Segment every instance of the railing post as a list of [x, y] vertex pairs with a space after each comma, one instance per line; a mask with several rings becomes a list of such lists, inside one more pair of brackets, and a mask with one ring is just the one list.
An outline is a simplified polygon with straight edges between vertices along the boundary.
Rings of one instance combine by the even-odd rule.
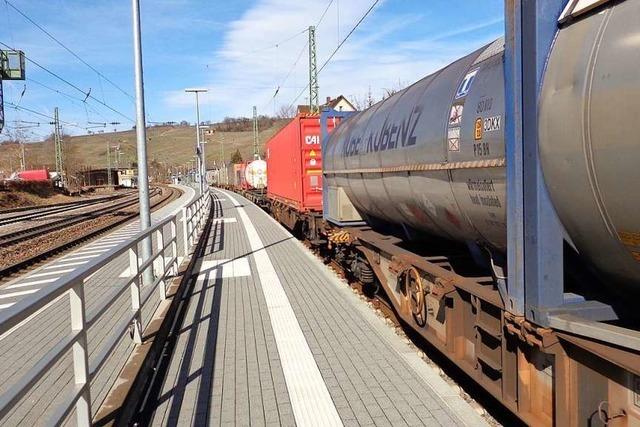
[[166, 300], [166, 294], [165, 279], [166, 268], [164, 254], [164, 237], [163, 233], [164, 225], [156, 230], [156, 242], [158, 250], [158, 256], [157, 260], [159, 260], [160, 268], [159, 275], [158, 275], [161, 279], [159, 282], [159, 292], [161, 300]]
[[188, 236], [189, 248], [191, 248], [192, 247], [194, 243], [193, 238], [193, 231], [194, 227], [193, 220], [192, 216], [195, 212], [194, 213], [191, 207], [188, 209], [187, 224]]
[[172, 269], [171, 273], [173, 276], [177, 276], [179, 267], [178, 258], [177, 233], [177, 213], [170, 222], [171, 238], [171, 259], [173, 260], [172, 265]]
[[134, 342], [138, 344], [142, 344], [141, 325], [141, 312], [140, 283], [140, 274], [139, 270], [137, 249], [135, 246], [129, 249], [129, 270], [130, 274], [133, 278], [130, 285], [132, 305], [132, 310], [135, 314], [132, 325], [132, 333]]
[[194, 242], [197, 236], [197, 235], [200, 230], [200, 222], [201, 214], [202, 210], [201, 199], [198, 199], [198, 205], [195, 218], [195, 227], [196, 231], [194, 234]]
[[189, 254], [188, 230], [187, 217], [187, 207], [183, 207], [182, 212], [182, 219], [183, 241], [183, 254], [185, 258], [187, 258]]
[[84, 295], [84, 282], [80, 281], [70, 290], [70, 303], [71, 323], [72, 331], [78, 332], [78, 336], [72, 347], [75, 384], [82, 387], [82, 391], [80, 397], [76, 403], [77, 426], [91, 426], [91, 409], [90, 386], [86, 324], [86, 309]]

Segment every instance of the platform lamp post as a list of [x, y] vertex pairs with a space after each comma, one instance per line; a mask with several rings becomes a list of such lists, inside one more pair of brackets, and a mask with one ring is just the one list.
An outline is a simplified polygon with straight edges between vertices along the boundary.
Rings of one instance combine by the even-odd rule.
[[195, 176], [196, 178], [196, 163], [197, 163], [196, 159], [191, 159], [189, 162], [188, 170], [189, 178], [191, 183], [194, 184], [196, 183]]
[[205, 147], [208, 142], [206, 138], [206, 134], [210, 131], [210, 126], [206, 125], [200, 126], [201, 134], [201, 144], [202, 162], [201, 162], [203, 182], [203, 188], [207, 188], [208, 186], [206, 179], [207, 175], [206, 164], [206, 147]]
[[[141, 38], [141, 31], [140, 8], [139, 0], [132, 0], [132, 21], [134, 57], [136, 124], [137, 157], [138, 175], [138, 187], [140, 211], [140, 231], [147, 231], [151, 225], [147, 155], [147, 141], [145, 117], [144, 85]], [[142, 264], [152, 257], [152, 239], [148, 237], [141, 242], [141, 258]], [[147, 284], [153, 283], [153, 272], [151, 268], [147, 268], [143, 274], [143, 281]], [[134, 319], [134, 337], [139, 343], [141, 340], [139, 319]]]
[[200, 136], [200, 126], [199, 103], [199, 94], [208, 92], [208, 90], [203, 88], [188, 88], [184, 91], [190, 93], [195, 93], [196, 107], [196, 135], [197, 139], [196, 152], [199, 157], [199, 184], [200, 194], [204, 194], [204, 171], [206, 171], [206, 163], [204, 157], [204, 148], [201, 143]]

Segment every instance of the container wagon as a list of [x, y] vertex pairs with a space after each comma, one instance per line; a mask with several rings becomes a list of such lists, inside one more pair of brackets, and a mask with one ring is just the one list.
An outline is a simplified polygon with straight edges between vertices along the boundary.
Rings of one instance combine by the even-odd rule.
[[[322, 161], [320, 119], [319, 115], [298, 114], [295, 118], [268, 141], [266, 145], [268, 175], [267, 176], [267, 194], [273, 215], [291, 230], [298, 230], [301, 224], [315, 228], [313, 224], [321, 220], [322, 204]], [[329, 123], [329, 131], [333, 130], [337, 121], [333, 120]]]

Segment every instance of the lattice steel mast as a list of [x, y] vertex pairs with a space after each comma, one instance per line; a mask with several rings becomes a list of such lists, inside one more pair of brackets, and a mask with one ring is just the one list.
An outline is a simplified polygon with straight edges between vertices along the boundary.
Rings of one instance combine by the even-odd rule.
[[259, 146], [258, 129], [258, 124], [257, 107], [253, 105], [253, 128], [254, 150], [254, 158], [255, 160], [259, 159], [259, 151], [258, 144]]
[[58, 107], [55, 107], [54, 112], [54, 121], [50, 123], [54, 126], [55, 161], [56, 163], [56, 172], [60, 178], [60, 182], [62, 187], [66, 187], [66, 178], [64, 172], [64, 159], [63, 142], [61, 136], [61, 132], [59, 118], [59, 111]]
[[315, 32], [316, 28], [315, 26], [310, 26], [309, 29], [309, 91], [309, 108], [311, 114], [319, 114], [319, 91], [317, 65], [316, 44]]

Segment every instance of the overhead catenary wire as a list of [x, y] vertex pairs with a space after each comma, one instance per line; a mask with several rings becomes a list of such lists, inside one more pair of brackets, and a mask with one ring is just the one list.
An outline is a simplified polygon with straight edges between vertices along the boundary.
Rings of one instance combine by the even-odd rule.
[[[276, 98], [280, 91], [284, 86], [284, 85], [295, 69], [303, 54], [308, 46], [308, 40], [300, 51], [295, 61], [289, 69], [286, 75], [280, 84], [276, 88], [273, 95], [267, 102], [265, 106], [272, 102]], [[263, 106], [262, 110], [266, 109]]]
[[5, 4], [10, 7], [39, 29], [51, 39], [82, 63], [92, 70], [100, 77], [117, 89], [132, 100], [136, 99], [130, 94], [94, 67], [82, 58], [48, 31], [18, 8], [11, 2], [9, 0], [5, 0]]
[[292, 40], [293, 40], [307, 32], [309, 30], [306, 28], [290, 36], [275, 43], [270, 44], [263, 47], [254, 49], [250, 51], [245, 52], [241, 52], [237, 55], [234, 55], [234, 58], [237, 59], [247, 56], [256, 54], [257, 53], [279, 48], [282, 45]]
[[316, 26], [317, 27], [321, 24], [328, 11], [332, 4], [333, 4], [334, 0], [330, 0], [330, 1], [324, 10], [319, 20], [317, 21]]
[[[333, 58], [338, 51], [366, 18], [371, 12], [379, 2], [381, 0], [375, 0], [372, 4], [351, 30], [349, 32], [319, 68], [318, 71], [318, 75], [322, 71]], [[305, 87], [294, 99], [290, 104], [289, 108], [293, 107], [296, 102], [305, 92], [309, 86], [309, 82]]]
[[75, 105], [80, 105], [76, 102], [80, 102], [85, 109], [88, 107], [92, 112], [104, 118], [105, 116], [97, 110], [90, 104], [84, 102], [84, 100], [73, 96], [67, 93], [54, 88], [47, 85], [31, 78], [27, 77], [25, 81], [33, 83], [51, 91], [67, 98]]
[[[18, 110], [27, 112], [32, 114], [46, 119], [50, 121], [54, 121], [54, 117], [52, 117], [44, 113], [39, 112], [29, 108], [17, 105], [11, 102], [5, 101], [5, 104], [10, 106]], [[67, 122], [59, 119], [59, 123], [69, 126], [76, 127], [81, 129], [85, 129], [85, 128], [75, 123]]]
[[[301, 58], [308, 46], [308, 39], [307, 41], [300, 51], [291, 67], [289, 69], [283, 80], [277, 86], [272, 97], [265, 103], [265, 107], [275, 99], [279, 93], [280, 89], [284, 87], [284, 85], [295, 69]], [[324, 19], [329, 9], [334, 2], [334, 0], [330, 0], [320, 17], [316, 23], [316, 28], [320, 25]], [[304, 33], [308, 31], [308, 28], [307, 28], [301, 32]]]
[[[131, 122], [135, 122], [134, 120], [118, 110], [106, 103], [98, 99], [91, 95], [90, 90], [86, 92], [82, 89], [54, 72], [43, 66], [36, 61], [25, 55], [24, 54], [25, 59], [34, 65], [39, 68], [76, 90], [86, 96], [85, 103], [86, 99], [90, 99], [115, 113]], [[0, 45], [1, 45], [12, 51], [17, 52], [17, 50], [3, 42], [0, 41]]]

